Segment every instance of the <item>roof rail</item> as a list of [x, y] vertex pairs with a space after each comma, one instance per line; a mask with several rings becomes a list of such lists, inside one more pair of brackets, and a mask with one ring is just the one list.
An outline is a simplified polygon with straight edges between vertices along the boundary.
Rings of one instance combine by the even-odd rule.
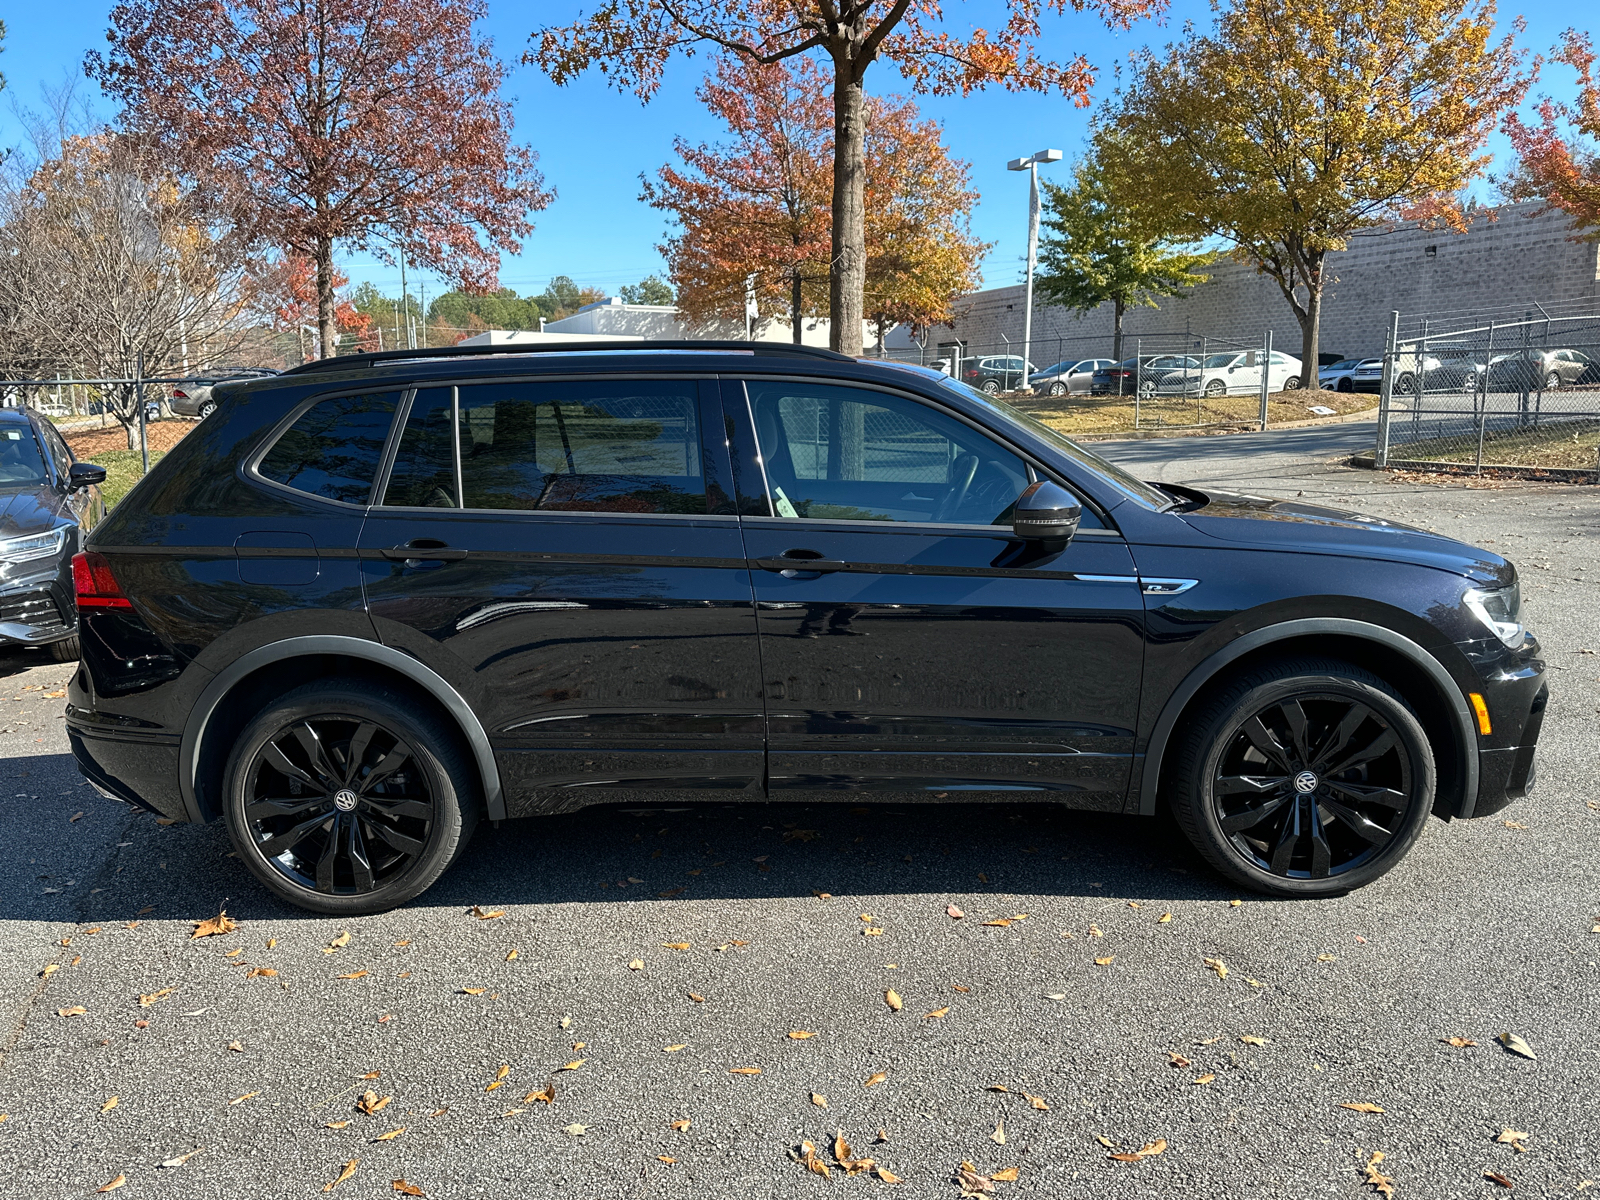
[[630, 351], [634, 352], [679, 351], [737, 352], [758, 356], [819, 358], [834, 361], [855, 361], [849, 356], [825, 348], [788, 343], [721, 340], [651, 340], [611, 341], [607, 340], [566, 343], [502, 344], [382, 351], [339, 356], [311, 361], [284, 371], [284, 375], [354, 369], [391, 362], [454, 358], [554, 353]]

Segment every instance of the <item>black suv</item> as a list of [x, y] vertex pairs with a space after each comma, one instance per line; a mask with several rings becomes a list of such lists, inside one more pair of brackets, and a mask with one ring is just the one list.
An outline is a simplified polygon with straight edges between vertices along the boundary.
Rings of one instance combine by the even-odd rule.
[[70, 688], [67, 725], [81, 770], [107, 794], [184, 821], [224, 820], [244, 864], [280, 896], [317, 911], [361, 914], [419, 895], [457, 857], [478, 820], [561, 813], [594, 803], [697, 800], [1049, 802], [1104, 812], [1151, 814], [1167, 804], [1202, 854], [1232, 881], [1278, 895], [1323, 896], [1370, 882], [1400, 860], [1429, 818], [1493, 814], [1528, 789], [1546, 692], [1537, 642], [1520, 624], [1517, 573], [1498, 555], [1381, 520], [1303, 504], [1142, 483], [1016, 410], [931, 370], [789, 347], [704, 343], [406, 352], [349, 356], [222, 388], [221, 402], [94, 531], [76, 565], [84, 661]]

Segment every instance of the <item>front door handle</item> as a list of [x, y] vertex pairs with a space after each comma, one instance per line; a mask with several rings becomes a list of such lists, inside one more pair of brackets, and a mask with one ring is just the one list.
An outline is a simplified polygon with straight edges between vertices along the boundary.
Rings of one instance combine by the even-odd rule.
[[381, 553], [386, 559], [411, 562], [432, 561], [454, 561], [464, 559], [469, 554], [466, 549], [450, 547], [446, 544], [432, 539], [416, 539], [404, 545], [382, 549]]
[[794, 577], [800, 573], [817, 574], [844, 570], [848, 566], [844, 561], [824, 558], [817, 551], [798, 549], [786, 550], [780, 557], [761, 558], [754, 561], [763, 570], [781, 573], [789, 577]]

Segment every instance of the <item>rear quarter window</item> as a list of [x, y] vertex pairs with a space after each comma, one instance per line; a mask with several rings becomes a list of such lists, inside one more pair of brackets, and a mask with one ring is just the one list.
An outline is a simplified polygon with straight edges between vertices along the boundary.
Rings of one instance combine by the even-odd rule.
[[256, 471], [261, 477], [305, 493], [350, 504], [366, 505], [401, 393], [395, 390], [335, 397], [319, 401], [303, 412], [259, 461]]

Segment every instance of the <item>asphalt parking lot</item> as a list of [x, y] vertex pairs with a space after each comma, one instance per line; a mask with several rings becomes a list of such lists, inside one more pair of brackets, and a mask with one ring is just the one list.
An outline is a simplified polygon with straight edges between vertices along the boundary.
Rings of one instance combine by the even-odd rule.
[[[1545, 646], [1553, 691], [1534, 796], [1492, 819], [1431, 825], [1406, 862], [1376, 884], [1342, 899], [1298, 904], [1243, 895], [1214, 877], [1165, 823], [1031, 807], [599, 809], [481, 830], [462, 863], [416, 905], [370, 919], [326, 920], [277, 904], [236, 865], [221, 827], [163, 826], [93, 794], [72, 768], [60, 717], [67, 668], [0, 655], [0, 1196], [83, 1197], [122, 1177], [117, 1197], [342, 1196], [816, 1197], [837, 1189], [919, 1197], [958, 1197], [957, 1165], [969, 1161], [997, 1197], [1372, 1197], [1386, 1178], [1399, 1199], [1503, 1194], [1568, 1196], [1600, 1184], [1600, 874], [1600, 761], [1599, 488], [1530, 485], [1478, 488], [1326, 466], [1326, 431], [1269, 443], [1213, 438], [1097, 447], [1149, 475], [1359, 507], [1491, 546], [1522, 568], [1527, 616]], [[839, 1167], [835, 1131], [884, 1171]], [[194, 926], [225, 908], [236, 929], [193, 940]], [[807, 1140], [828, 1177], [789, 1156]], [[1521, 1036], [1537, 1057], [1512, 1055], [1496, 1038]]]

